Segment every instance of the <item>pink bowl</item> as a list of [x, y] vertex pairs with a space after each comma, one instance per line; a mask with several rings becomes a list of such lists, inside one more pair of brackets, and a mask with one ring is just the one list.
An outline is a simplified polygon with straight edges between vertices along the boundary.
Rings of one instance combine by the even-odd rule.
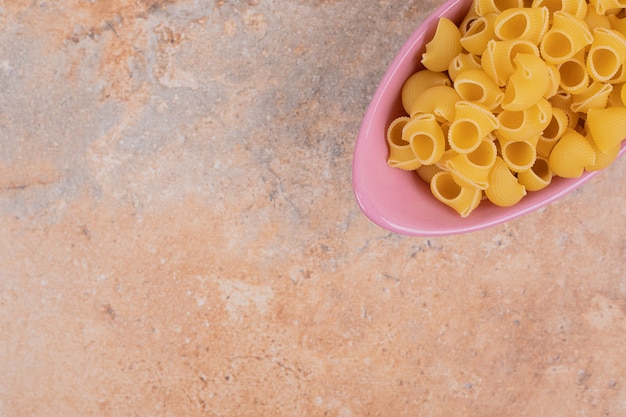
[[[455, 212], [435, 199], [431, 194], [428, 184], [421, 180], [415, 173], [389, 167], [386, 162], [388, 151], [386, 139], [386, 130], [391, 121], [404, 113], [400, 98], [402, 84], [409, 76], [422, 67], [420, 61], [425, 45], [433, 37], [439, 17], [446, 17], [459, 24], [466, 14], [473, 0], [448, 0], [422, 23], [403, 46], [380, 83], [365, 114], [358, 136], [353, 157], [352, 178], [355, 197], [364, 214], [372, 221], [383, 228], [401, 234], [419, 236], [437, 236], [463, 233], [482, 229], [508, 221], [540, 208], [560, 198], [583, 184], [599, 172], [587, 172], [577, 179], [554, 178], [551, 184], [543, 190], [529, 193], [515, 206], [502, 208], [485, 201], [466, 218], [462, 218]], [[626, 145], [622, 144], [620, 156], [626, 152]]]

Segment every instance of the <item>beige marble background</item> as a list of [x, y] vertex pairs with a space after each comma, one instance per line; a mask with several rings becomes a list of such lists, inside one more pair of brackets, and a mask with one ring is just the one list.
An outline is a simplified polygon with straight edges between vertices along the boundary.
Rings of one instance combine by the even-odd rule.
[[351, 187], [351, 157], [361, 118], [383, 72], [410, 33], [440, 2], [401, 1], [263, 0], [6, 0], [0, 2], [0, 416], [592, 416], [626, 417], [626, 181], [626, 160], [620, 160], [577, 191], [545, 209], [509, 223], [472, 234], [426, 239], [391, 234], [369, 222], [356, 206]]

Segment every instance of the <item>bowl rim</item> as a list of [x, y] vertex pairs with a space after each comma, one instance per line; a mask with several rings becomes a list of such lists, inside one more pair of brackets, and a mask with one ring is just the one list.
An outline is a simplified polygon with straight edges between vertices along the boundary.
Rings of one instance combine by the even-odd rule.
[[[362, 173], [365, 168], [362, 162], [367, 151], [369, 141], [381, 139], [372, 131], [381, 102], [389, 94], [388, 90], [397, 73], [406, 60], [414, 58], [425, 45], [428, 36], [432, 37], [438, 20], [442, 17], [456, 14], [465, 16], [471, 5], [473, 0], [448, 0], [427, 17], [416, 28], [402, 46], [392, 61], [377, 87], [368, 106], [361, 123], [354, 148], [352, 164], [352, 184], [354, 196], [361, 210], [370, 221], [387, 230], [395, 233], [412, 236], [441, 236], [467, 233], [491, 227], [517, 218], [546, 206], [559, 199], [585, 183], [604, 170], [592, 171], [586, 171], [579, 178], [554, 178], [561, 183], [559, 187], [553, 187], [553, 191], [547, 191], [543, 193], [544, 197], [536, 199], [533, 203], [505, 208], [497, 215], [489, 216], [482, 222], [469, 221], [467, 225], [460, 225], [434, 228], [412, 224], [400, 224], [390, 219], [380, 210], [363, 179]], [[623, 141], [617, 158], [621, 157], [626, 151], [626, 141]], [[550, 188], [555, 184], [551, 184], [544, 191]]]

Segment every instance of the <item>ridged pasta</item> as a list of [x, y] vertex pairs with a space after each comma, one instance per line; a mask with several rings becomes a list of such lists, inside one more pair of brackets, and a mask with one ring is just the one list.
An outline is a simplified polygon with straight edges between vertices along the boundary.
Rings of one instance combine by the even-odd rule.
[[544, 157], [539, 156], [531, 168], [527, 170], [518, 173], [517, 178], [519, 183], [524, 186], [527, 191], [537, 191], [542, 189], [549, 185], [551, 182], [553, 174], [549, 167], [548, 160]]
[[548, 28], [549, 20], [549, 13], [547, 7], [539, 7], [535, 8], [513, 8], [505, 10], [497, 16], [495, 20], [494, 29], [495, 35], [502, 40], [528, 40], [537, 46]]
[[538, 136], [537, 137], [520, 140], [512, 140], [501, 143], [501, 156], [509, 169], [514, 172], [518, 172], [525, 171], [531, 168], [535, 162], [537, 156], [536, 147]]
[[482, 69], [481, 60], [479, 56], [473, 54], [467, 53], [459, 53], [451, 62], [448, 69], [448, 75], [451, 80], [455, 81], [457, 76], [461, 73], [467, 70], [474, 69]]
[[517, 204], [526, 194], [526, 190], [524, 186], [520, 184], [515, 176], [511, 172], [502, 158], [497, 157], [495, 162], [489, 173], [488, 178], [489, 186], [484, 192], [488, 199], [495, 205], [503, 207], [508, 207]]
[[615, 76], [626, 59], [626, 36], [614, 30], [603, 28], [596, 28], [593, 33], [594, 39], [588, 52], [586, 64], [590, 75], [594, 80], [602, 82], [607, 82]]
[[402, 86], [402, 106], [408, 114], [415, 114], [415, 112], [411, 106], [422, 93], [431, 87], [441, 85], [450, 87], [452, 83], [446, 74], [442, 72], [436, 72], [428, 70], [420, 70], [409, 77]]
[[499, 106], [503, 98], [503, 92], [495, 82], [481, 69], [472, 69], [460, 73], [455, 80], [454, 87], [463, 100], [475, 102], [484, 106], [490, 110], [493, 110]]
[[478, 147], [472, 152], [465, 154], [457, 154], [446, 162], [446, 167], [452, 175], [454, 179], [460, 186], [473, 187], [483, 190], [488, 187], [488, 174], [495, 161], [497, 154], [495, 143], [491, 141], [482, 141]]
[[553, 15], [556, 11], [566, 12], [578, 18], [583, 19], [587, 12], [587, 5], [586, 1], [574, 0], [533, 0], [531, 7], [535, 8], [538, 7], [546, 7], [549, 11], [550, 15]]
[[426, 52], [422, 56], [421, 61], [425, 68], [434, 71], [444, 71], [448, 69], [450, 63], [462, 50], [460, 42], [461, 35], [458, 28], [453, 22], [446, 18], [441, 18], [438, 23], [433, 39], [425, 45]]
[[493, 40], [487, 43], [487, 47], [481, 57], [481, 64], [486, 73], [500, 86], [505, 86], [510, 76], [514, 73], [515, 69], [514, 58], [519, 54], [532, 54], [539, 56], [538, 47], [531, 42], [523, 40], [511, 40], [501, 41]]
[[609, 153], [615, 147], [621, 143], [626, 136], [626, 107], [608, 107], [610, 108], [599, 109], [593, 108], [588, 111], [586, 121], [589, 133], [597, 147], [604, 153]]
[[574, 94], [571, 108], [575, 112], [580, 112], [587, 113], [590, 108], [603, 108], [607, 105], [609, 96], [613, 88], [611, 84], [607, 84], [595, 81], [590, 84], [590, 86], [579, 94]]
[[502, 111], [497, 117], [499, 122], [499, 126], [497, 130], [498, 135], [505, 140], [526, 139], [539, 136], [548, 126], [551, 120], [553, 108], [551, 104], [545, 99], [541, 98], [536, 104], [522, 111]]
[[592, 42], [593, 38], [584, 20], [578, 18], [568, 13], [560, 11], [556, 11], [553, 15], [553, 24], [543, 37], [540, 44], [540, 52], [542, 57], [547, 63], [554, 64], [558, 64], [563, 62], [574, 56]]
[[498, 15], [495, 13], [491, 13], [484, 16], [479, 16], [474, 20], [469, 28], [461, 38], [460, 43], [465, 50], [475, 55], [481, 55], [487, 46], [487, 44], [490, 40], [495, 39], [495, 31], [494, 33], [495, 22]]
[[591, 145], [583, 135], [569, 128], [555, 145], [550, 153], [549, 160], [549, 167], [554, 174], [565, 178], [576, 178], [581, 176], [584, 170], [585, 166], [593, 165], [595, 162], [595, 153]]
[[446, 121], [450, 121], [454, 118], [455, 110], [455, 105], [461, 98], [453, 87], [446, 86], [436, 86], [426, 89], [421, 95], [417, 96], [415, 100], [410, 106], [412, 110], [411, 117], [419, 113], [429, 113], [434, 114], [438, 121], [442, 122]]
[[617, 106], [622, 107], [626, 106], [626, 90], [624, 87], [626, 83], [617, 84], [613, 85], [613, 90], [609, 96], [608, 102], [610, 106]]
[[492, 13], [498, 13], [510, 8], [516, 8], [523, 7], [523, 0], [475, 0], [474, 3], [475, 11], [478, 15], [483, 16]]
[[388, 165], [391, 167], [407, 170], [415, 170], [422, 164], [417, 161], [409, 143], [402, 139], [402, 133], [403, 129], [410, 119], [407, 117], [402, 116], [393, 120], [387, 131], [387, 139], [389, 150], [389, 155], [387, 161]]
[[420, 95], [429, 88], [435, 86], [451, 86], [452, 82], [446, 74], [441, 72], [435, 72], [428, 70], [420, 70], [409, 77], [402, 86], [401, 95], [402, 104], [407, 114], [412, 115], [417, 112], [412, 107]]
[[429, 165], [433, 164], [439, 160], [445, 151], [445, 138], [440, 125], [432, 114], [419, 115], [408, 122], [403, 129], [403, 139], [409, 142], [416, 160], [423, 165]]
[[558, 68], [554, 65], [550, 64], [547, 64], [548, 72], [548, 77], [549, 81], [548, 86], [544, 94], [544, 98], [549, 98], [555, 95], [559, 91], [560, 87], [561, 79], [561, 75]]
[[591, 7], [592, 8], [588, 8], [587, 14], [586, 14], [583, 19], [592, 33], [594, 29], [602, 27], [609, 29], [611, 28], [611, 21], [608, 16], [602, 14], [598, 14], [595, 8]]
[[538, 102], [544, 95], [547, 90], [550, 80], [549, 71], [545, 62], [536, 55], [519, 53], [515, 56], [514, 61], [516, 68], [514, 72], [510, 77], [502, 100], [501, 107], [505, 110], [523, 110], [530, 107]]
[[419, 167], [416, 171], [416, 172], [420, 178], [424, 181], [428, 183], [430, 183], [435, 174], [436, 174], [443, 171], [441, 168], [436, 165], [432, 164], [434, 165], [423, 165]]
[[582, 50], [581, 52], [567, 60], [557, 65], [559, 72], [561, 81], [560, 82], [560, 86], [563, 91], [573, 94], [579, 93], [585, 90], [589, 84], [590, 80], [589, 73], [588, 73], [584, 57], [584, 53]]
[[442, 171], [434, 175], [430, 183], [431, 191], [435, 198], [458, 212], [463, 218], [468, 216], [479, 204], [481, 200], [482, 194], [481, 190], [475, 188], [459, 186], [454, 180], [449, 172]]
[[609, 18], [608, 19], [610, 23], [610, 28], [619, 32], [625, 35], [626, 35], [626, 17], [619, 17], [616, 15], [611, 14], [605, 17]]
[[502, 208], [514, 205], [528, 193], [547, 188], [554, 177], [575, 178], [586, 172], [604, 169], [618, 157], [626, 134], [626, 0], [594, 0], [588, 5], [589, 0], [474, 0], [473, 6], [458, 27], [446, 18], [440, 19], [433, 37], [421, 58], [425, 68], [412, 74], [402, 86], [401, 101], [407, 116], [399, 116], [390, 123], [387, 132], [388, 166], [413, 171], [428, 184], [435, 198], [466, 217], [485, 199]]
[[572, 94], [565, 92], [560, 92], [553, 96], [548, 100], [553, 107], [554, 108], [558, 108], [564, 111], [568, 118], [568, 127], [574, 129], [578, 123], [580, 117], [578, 113], [571, 110], [572, 98]]
[[586, 138], [591, 145], [594, 150], [595, 154], [595, 161], [593, 164], [585, 166], [585, 171], [597, 171], [605, 168], [611, 164], [617, 157], [621, 148], [621, 143], [615, 146], [607, 152], [601, 151], [596, 145], [592, 137], [588, 136]]
[[460, 153], [468, 153], [476, 149], [484, 138], [491, 132], [497, 128], [499, 124], [497, 118], [486, 108], [478, 104], [466, 101], [458, 101], [455, 105], [455, 117], [448, 131], [448, 140], [451, 148]]
[[595, 9], [598, 14], [605, 14], [612, 9], [621, 9], [626, 7], [625, 1], [621, 0], [589, 0], [589, 2]]

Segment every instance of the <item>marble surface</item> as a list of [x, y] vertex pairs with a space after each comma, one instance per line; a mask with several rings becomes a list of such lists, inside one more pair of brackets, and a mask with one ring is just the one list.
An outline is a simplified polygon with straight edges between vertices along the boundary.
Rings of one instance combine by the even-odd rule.
[[359, 210], [351, 189], [351, 157], [361, 118], [385, 69], [410, 33], [440, 1], [247, 0], [7, 0], [0, 3], [0, 416], [586, 416], [626, 416], [626, 201], [626, 160], [620, 160], [565, 199], [515, 221], [475, 233], [439, 238], [417, 238], [391, 234], [371, 223]]

